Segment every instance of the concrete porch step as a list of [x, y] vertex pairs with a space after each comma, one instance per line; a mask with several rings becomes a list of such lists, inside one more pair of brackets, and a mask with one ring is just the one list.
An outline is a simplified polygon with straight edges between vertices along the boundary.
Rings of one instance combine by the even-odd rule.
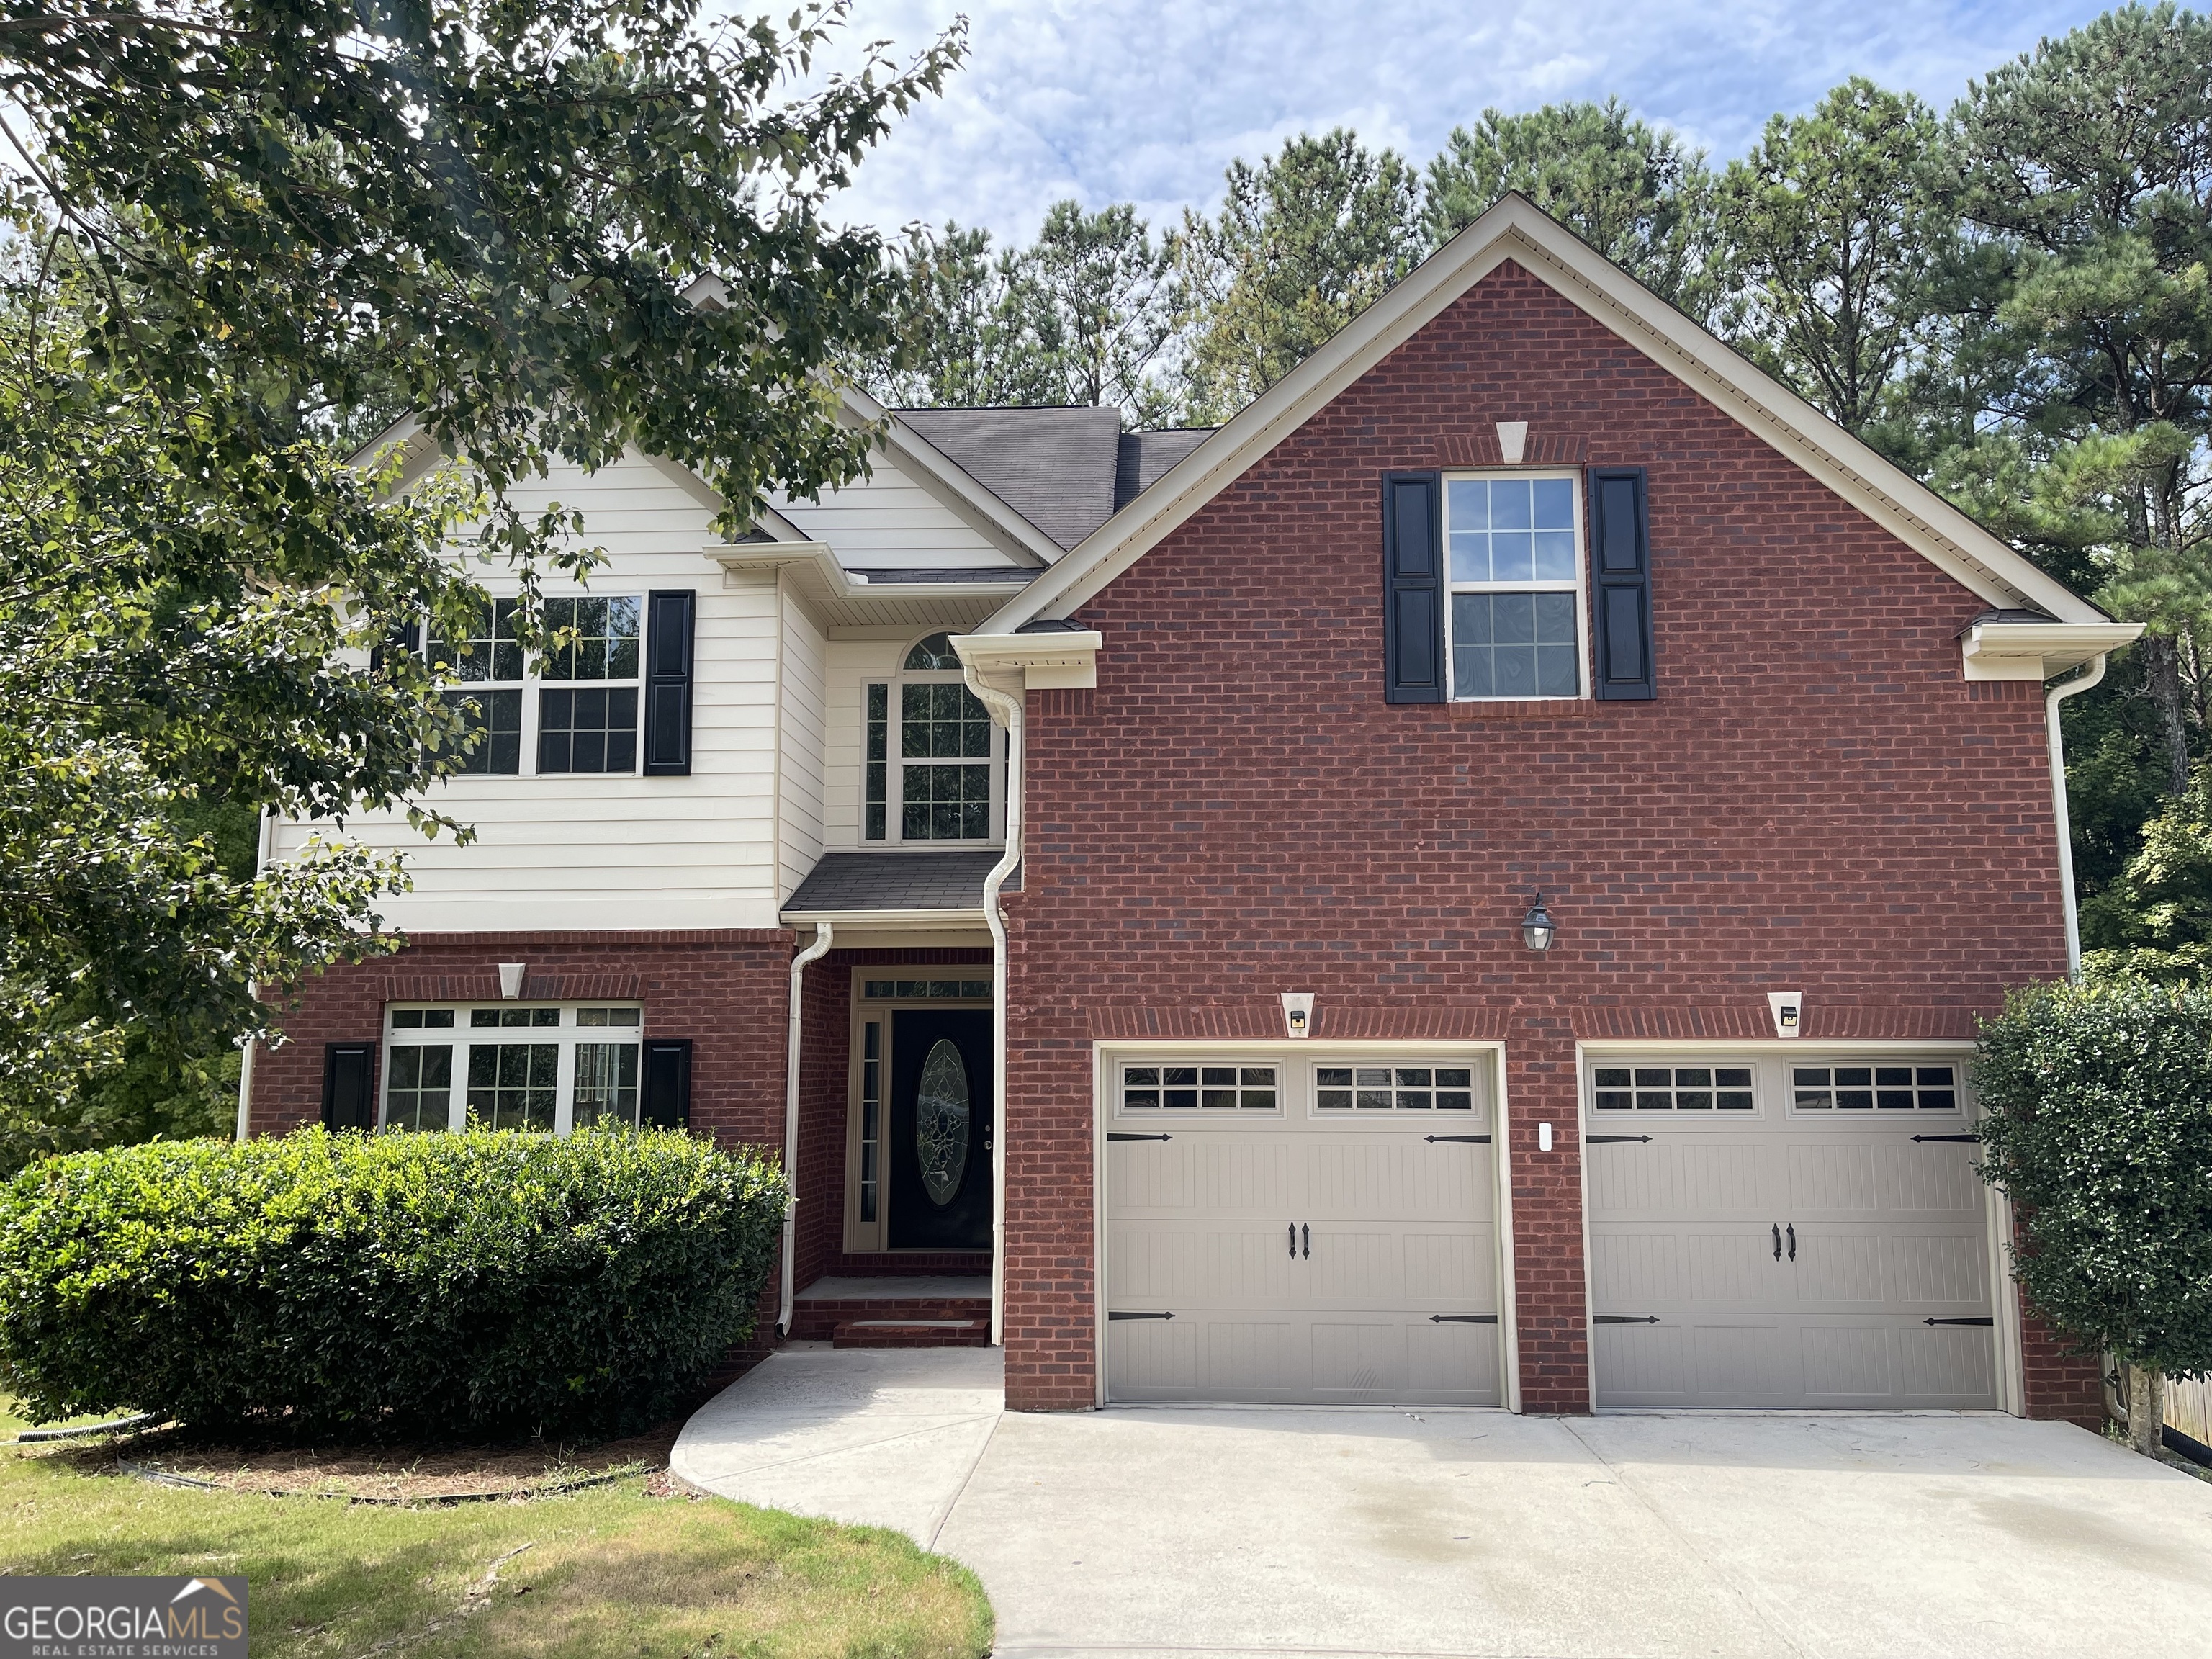
[[840, 1328], [852, 1322], [984, 1322], [987, 1327], [990, 1314], [989, 1279], [984, 1276], [919, 1276], [905, 1277], [820, 1279], [795, 1297], [790, 1337], [799, 1340], [834, 1340]]
[[848, 1319], [836, 1325], [832, 1340], [835, 1347], [911, 1348], [989, 1346], [988, 1316], [979, 1318], [896, 1318]]

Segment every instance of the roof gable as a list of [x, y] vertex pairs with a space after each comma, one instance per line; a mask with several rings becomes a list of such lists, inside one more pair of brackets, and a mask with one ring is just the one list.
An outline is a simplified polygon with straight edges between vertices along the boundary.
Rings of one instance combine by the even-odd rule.
[[1287, 376], [1189, 452], [983, 625], [982, 632], [1011, 632], [1030, 622], [1066, 618], [1337, 397], [1502, 264], [1511, 260], [1992, 606], [2036, 608], [2064, 623], [2101, 623], [2104, 614], [1676, 310], [1516, 193], [1501, 200]]

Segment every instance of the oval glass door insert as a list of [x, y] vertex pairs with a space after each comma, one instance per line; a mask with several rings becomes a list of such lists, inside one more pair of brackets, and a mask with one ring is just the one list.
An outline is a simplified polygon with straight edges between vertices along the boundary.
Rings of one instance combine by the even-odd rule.
[[949, 1039], [940, 1039], [934, 1044], [925, 1060], [919, 1080], [915, 1128], [915, 1151], [923, 1185], [930, 1200], [940, 1208], [951, 1203], [961, 1187], [968, 1157], [972, 1110], [966, 1069], [958, 1048]]

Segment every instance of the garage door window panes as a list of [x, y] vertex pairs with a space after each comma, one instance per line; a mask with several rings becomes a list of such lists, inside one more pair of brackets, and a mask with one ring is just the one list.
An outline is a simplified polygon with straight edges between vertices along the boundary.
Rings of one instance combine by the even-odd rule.
[[1799, 1110], [1955, 1110], [1959, 1103], [1954, 1067], [1949, 1066], [1798, 1066], [1792, 1069], [1794, 1103]]
[[1274, 1110], [1278, 1103], [1277, 1069], [1274, 1066], [1231, 1065], [1129, 1066], [1122, 1068], [1121, 1104], [1124, 1109], [1212, 1109]]
[[1753, 1109], [1753, 1074], [1749, 1066], [1600, 1066], [1595, 1071], [1595, 1105], [1598, 1110], [1716, 1110], [1749, 1111]]
[[1472, 1069], [1451, 1067], [1359, 1066], [1316, 1067], [1316, 1107], [1322, 1111], [1382, 1110], [1473, 1110]]

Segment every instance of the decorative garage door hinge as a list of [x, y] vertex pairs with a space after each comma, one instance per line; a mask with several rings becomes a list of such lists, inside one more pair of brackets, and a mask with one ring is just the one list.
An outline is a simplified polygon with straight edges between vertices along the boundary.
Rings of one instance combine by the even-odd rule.
[[1620, 1325], [1639, 1323], [1655, 1324], [1660, 1322], [1658, 1316], [1632, 1316], [1600, 1314], [1592, 1316], [1592, 1322], [1595, 1325]]
[[1165, 1311], [1152, 1312], [1146, 1311], [1109, 1311], [1107, 1316], [1109, 1322], [1136, 1321], [1171, 1321], [1175, 1316], [1172, 1312]]
[[1434, 1143], [1491, 1144], [1492, 1137], [1486, 1133], [1472, 1133], [1468, 1134], [1431, 1134], [1425, 1136], [1425, 1142]]
[[1928, 1326], [1993, 1327], [1994, 1322], [1993, 1316], [1980, 1316], [1954, 1317], [1928, 1317], [1923, 1322]]
[[1449, 1322], [1495, 1325], [1498, 1322], [1498, 1315], [1491, 1314], [1439, 1315], [1430, 1316], [1430, 1322], [1436, 1323]]
[[1914, 1142], [1978, 1143], [1982, 1138], [1977, 1133], [1916, 1134], [1911, 1138]]
[[1170, 1141], [1173, 1137], [1167, 1133], [1116, 1133], [1109, 1132], [1106, 1136], [1107, 1142]]
[[1647, 1143], [1652, 1139], [1649, 1134], [1630, 1135], [1593, 1133], [1583, 1136], [1585, 1144]]

